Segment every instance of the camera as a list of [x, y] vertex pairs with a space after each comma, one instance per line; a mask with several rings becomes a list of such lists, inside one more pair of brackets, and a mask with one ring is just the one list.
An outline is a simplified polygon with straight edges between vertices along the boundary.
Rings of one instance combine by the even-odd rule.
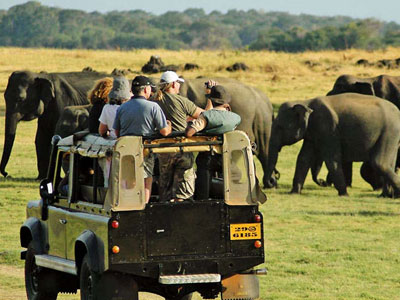
[[211, 89], [212, 87], [209, 82], [210, 81], [205, 82], [204, 84], [207, 89]]

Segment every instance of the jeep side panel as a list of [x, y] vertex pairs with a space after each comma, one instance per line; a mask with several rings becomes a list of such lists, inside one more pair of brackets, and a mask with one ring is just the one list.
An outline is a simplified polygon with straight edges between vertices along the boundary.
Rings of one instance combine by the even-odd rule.
[[[99, 262], [106, 270], [108, 266], [108, 226], [109, 217], [95, 214], [88, 208], [88, 213], [71, 210], [71, 212], [67, 214], [66, 239], [67, 249], [67, 259], [72, 260], [79, 260], [75, 256], [75, 244], [77, 240], [83, 233], [89, 229], [94, 235], [96, 238], [95, 247], [91, 246], [93, 242], [89, 241], [86, 242], [82, 241], [87, 247], [86, 251], [91, 252], [90, 255], [95, 255], [98, 259], [102, 259], [104, 262]], [[97, 253], [93, 253], [96, 249]]]

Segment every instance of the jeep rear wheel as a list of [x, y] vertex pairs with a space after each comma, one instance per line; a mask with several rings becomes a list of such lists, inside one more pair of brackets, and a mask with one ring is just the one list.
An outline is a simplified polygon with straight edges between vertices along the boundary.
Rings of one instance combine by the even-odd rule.
[[35, 260], [35, 256], [36, 252], [33, 246], [33, 242], [30, 242], [27, 250], [25, 262], [25, 283], [28, 300], [55, 300], [57, 297], [57, 292], [47, 291], [41, 286], [40, 277], [46, 273], [46, 269], [40, 267], [36, 265]]
[[97, 293], [98, 285], [100, 277], [99, 274], [98, 274], [91, 270], [89, 263], [89, 261], [88, 254], [86, 254], [83, 259], [80, 272], [80, 296], [81, 300], [96, 300], [97, 298]]

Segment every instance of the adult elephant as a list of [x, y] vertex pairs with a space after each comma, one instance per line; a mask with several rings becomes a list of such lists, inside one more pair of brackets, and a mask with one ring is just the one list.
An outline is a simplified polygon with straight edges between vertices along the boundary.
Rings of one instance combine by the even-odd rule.
[[391, 102], [395, 105], [400, 109], [400, 76], [395, 76], [381, 75], [376, 77], [366, 78], [361, 78], [350, 75], [342, 75], [337, 78], [331, 91], [329, 91], [327, 95], [335, 95], [345, 93], [358, 93], [367, 95], [371, 95], [385, 99]]
[[36, 73], [28, 71], [14, 71], [9, 78], [6, 90], [4, 95], [6, 103], [6, 114], [4, 147], [0, 167], [0, 171], [3, 176], [9, 175], [5, 170], [11, 153], [15, 137], [18, 122], [38, 119], [35, 141], [37, 160], [37, 165], [39, 173], [38, 179], [46, 177], [47, 169], [50, 153], [50, 142], [54, 132], [56, 124], [65, 106], [81, 105], [88, 104], [87, 93], [92, 87], [96, 80], [106, 76], [107, 75], [95, 72], [46, 73]]
[[395, 172], [395, 166], [400, 139], [400, 112], [393, 104], [373, 96], [369, 96], [352, 93], [347, 93], [338, 95], [321, 97], [305, 101], [283, 103], [273, 124], [270, 144], [269, 159], [266, 175], [270, 176], [275, 167], [279, 152], [283, 146], [292, 144], [304, 138], [303, 144], [297, 159], [295, 175], [293, 180], [292, 193], [300, 193], [307, 173], [315, 160], [314, 157], [320, 157], [326, 164], [339, 195], [347, 195], [346, 185], [343, 173], [343, 163], [358, 161], [369, 162], [376, 172], [383, 176], [386, 183], [393, 187], [397, 194], [400, 190], [400, 179]]
[[[337, 78], [331, 91], [328, 92], [327, 95], [335, 95], [345, 93], [358, 93], [368, 95], [372, 95], [390, 101], [400, 109], [400, 76], [395, 76], [381, 75], [376, 77], [366, 78], [362, 78], [350, 75], [342, 75]], [[360, 173], [362, 178], [372, 186], [374, 190], [381, 188], [383, 180], [378, 174], [374, 173], [373, 169], [367, 162], [361, 166]], [[351, 186], [352, 180], [352, 165], [350, 162], [345, 168], [345, 177], [348, 186]], [[329, 175], [326, 181], [320, 180], [317, 183], [324, 185], [331, 185], [331, 180]]]
[[[231, 100], [230, 104], [232, 111], [238, 113], [242, 120], [237, 129], [245, 131], [248, 135], [251, 141], [255, 142], [257, 146], [256, 154], [261, 163], [264, 173], [263, 181], [264, 187], [275, 187], [278, 174], [276, 170], [267, 176], [265, 176], [265, 171], [267, 166], [268, 156], [268, 147], [271, 136], [271, 129], [273, 117], [273, 107], [267, 96], [258, 89], [248, 86], [236, 80], [228, 78], [212, 78], [225, 88], [231, 94]], [[198, 106], [204, 108], [206, 104], [206, 98], [204, 92], [204, 85], [208, 78], [200, 78], [185, 80], [180, 89], [180, 94], [190, 99]]]

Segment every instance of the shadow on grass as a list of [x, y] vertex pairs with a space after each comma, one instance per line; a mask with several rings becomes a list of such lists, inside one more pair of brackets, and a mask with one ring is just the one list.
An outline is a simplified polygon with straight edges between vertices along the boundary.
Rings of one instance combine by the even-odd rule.
[[39, 182], [40, 180], [35, 179], [37, 178], [27, 177], [21, 177], [15, 178], [10, 176], [8, 177], [1, 177], [0, 179], [0, 183], [7, 182]]
[[5, 178], [0, 178], [0, 188], [9, 188], [28, 187], [39, 186], [39, 182], [41, 181], [35, 179], [35, 178], [22, 177], [16, 178], [9, 177]]
[[346, 212], [342, 212], [334, 211], [330, 212], [322, 211], [304, 211], [305, 214], [313, 215], [317, 215], [338, 216], [363, 216], [365, 217], [382, 216], [396, 217], [400, 216], [400, 213], [389, 212], [377, 211], [366, 211]]

